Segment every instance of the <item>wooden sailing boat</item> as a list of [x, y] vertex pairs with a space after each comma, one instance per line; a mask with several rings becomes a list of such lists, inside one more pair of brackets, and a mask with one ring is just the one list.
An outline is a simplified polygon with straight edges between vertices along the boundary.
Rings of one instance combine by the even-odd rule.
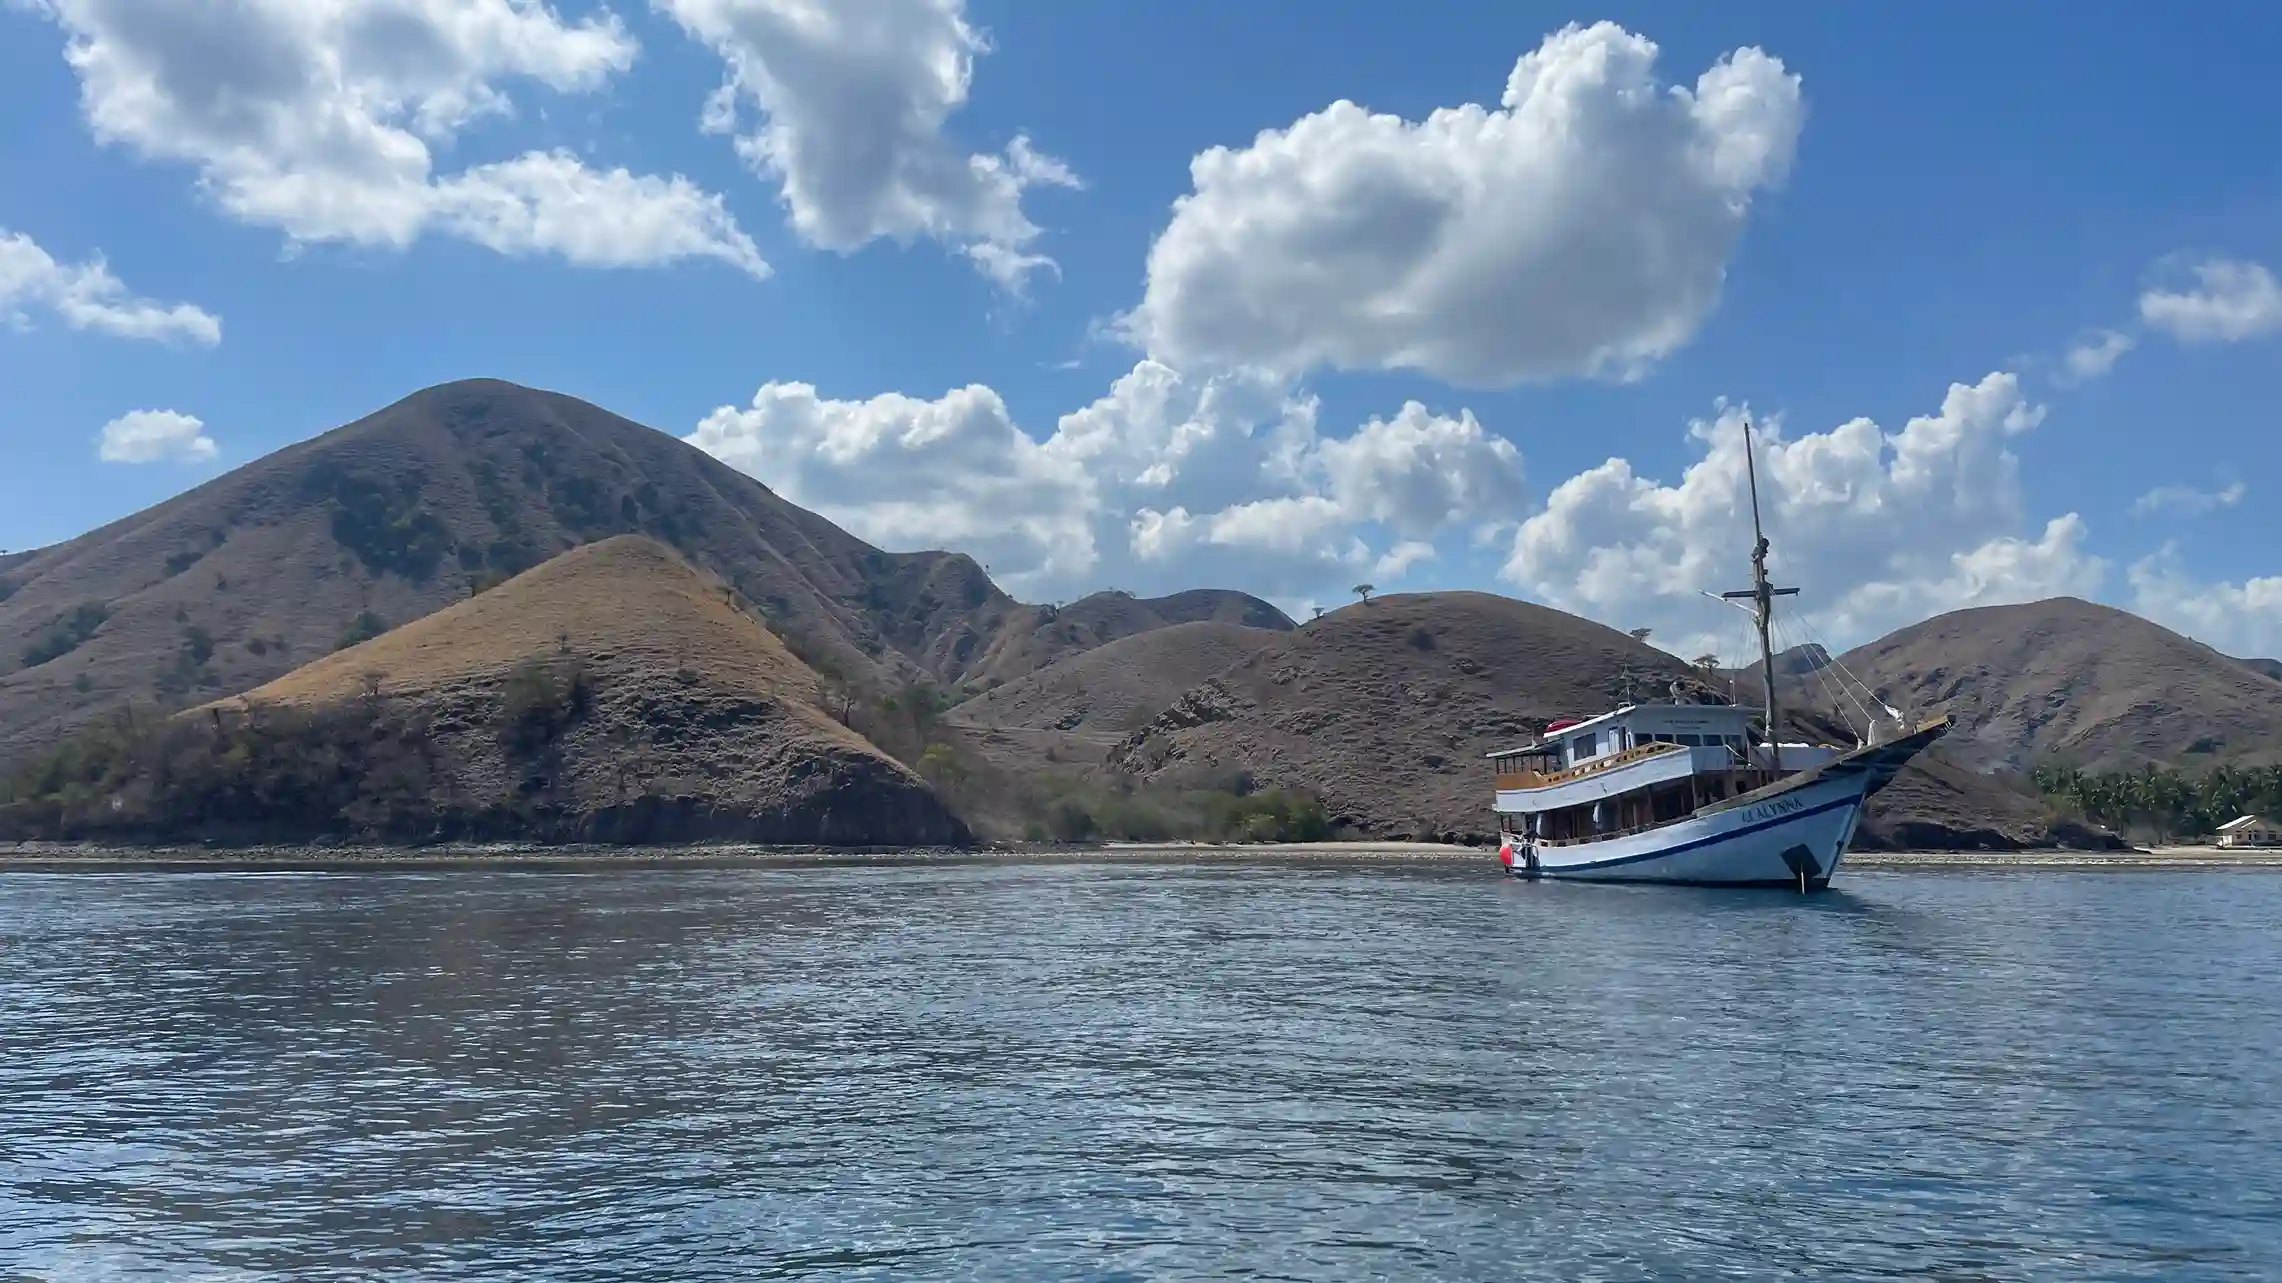
[[1752, 587], [1720, 595], [1751, 604], [1761, 651], [1766, 701], [1763, 739], [1753, 737], [1750, 710], [1731, 704], [1682, 703], [1676, 686], [1670, 703], [1630, 703], [1584, 721], [1556, 721], [1534, 742], [1493, 754], [1501, 860], [1519, 876], [1701, 885], [1791, 887], [1803, 892], [1826, 888], [1855, 833], [1865, 801], [1949, 726], [1946, 717], [1913, 726], [1872, 726], [1864, 744], [1850, 751], [1804, 743], [1782, 744], [1771, 629], [1774, 600], [1798, 589], [1772, 587], [1765, 568], [1769, 545], [1760, 520], [1752, 429], [1744, 425], [1753, 526]]

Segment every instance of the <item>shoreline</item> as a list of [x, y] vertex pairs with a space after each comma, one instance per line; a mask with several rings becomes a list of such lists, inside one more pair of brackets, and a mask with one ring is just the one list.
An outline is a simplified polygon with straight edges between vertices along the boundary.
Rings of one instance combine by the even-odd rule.
[[[669, 847], [546, 846], [507, 844], [382, 847], [375, 846], [119, 847], [72, 843], [0, 843], [0, 872], [111, 869], [165, 871], [232, 867], [287, 869], [544, 867], [727, 867], [775, 865], [894, 866], [1026, 860], [1083, 861], [1245, 860], [1306, 862], [1403, 860], [1496, 863], [1490, 848], [1424, 842], [1359, 841], [1259, 844], [1189, 842], [1072, 844], [1029, 843], [969, 848], [858, 849], [727, 844]], [[1974, 851], [1850, 852], [1843, 868], [1868, 871], [2059, 869], [2261, 868], [2282, 870], [2282, 849], [2224, 849], [2206, 846], [2169, 846], [2118, 851], [2028, 850], [2013, 852]]]

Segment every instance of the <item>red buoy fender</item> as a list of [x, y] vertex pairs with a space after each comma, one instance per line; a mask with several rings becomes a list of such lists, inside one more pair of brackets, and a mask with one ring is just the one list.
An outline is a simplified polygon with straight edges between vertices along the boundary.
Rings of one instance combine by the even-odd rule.
[[1510, 869], [1514, 863], [1513, 849], [1510, 841], [1505, 841], [1499, 847], [1498, 854], [1501, 864]]

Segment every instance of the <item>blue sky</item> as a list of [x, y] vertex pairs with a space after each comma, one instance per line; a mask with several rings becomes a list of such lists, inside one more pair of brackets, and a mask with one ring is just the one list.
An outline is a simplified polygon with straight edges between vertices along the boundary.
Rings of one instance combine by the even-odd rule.
[[[697, 443], [887, 547], [965, 547], [1028, 597], [1215, 583], [1258, 590], [1297, 610], [1348, 588], [1484, 587], [1575, 609], [1681, 648], [1732, 645], [1727, 616], [1695, 595], [1741, 574], [1735, 412], [1771, 428], [1771, 533], [1829, 640], [1844, 645], [1941, 609], [2078, 591], [2130, 607], [2236, 652], [2282, 650], [2282, 566], [2274, 563], [2282, 189], [2261, 57], [2282, 38], [2282, 14], [2244, 5], [2159, 24], [2121, 6], [1556, 6], [1062, 5], [902, 0], [824, 10], [804, 1], [341, 0], [326, 23], [286, 0], [184, 8], [119, 0], [8, 0], [0, 32], [0, 342], [0, 548], [61, 540], [440, 380], [488, 374], [573, 393]], [[1529, 93], [1500, 102], [1525, 57]]]

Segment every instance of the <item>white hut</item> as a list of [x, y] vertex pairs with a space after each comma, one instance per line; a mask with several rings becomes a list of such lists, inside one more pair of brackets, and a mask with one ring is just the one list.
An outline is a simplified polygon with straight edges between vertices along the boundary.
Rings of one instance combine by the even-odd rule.
[[2256, 815], [2245, 815], [2218, 826], [2217, 846], [2224, 848], [2272, 847], [2282, 846], [2282, 824], [2270, 818]]

